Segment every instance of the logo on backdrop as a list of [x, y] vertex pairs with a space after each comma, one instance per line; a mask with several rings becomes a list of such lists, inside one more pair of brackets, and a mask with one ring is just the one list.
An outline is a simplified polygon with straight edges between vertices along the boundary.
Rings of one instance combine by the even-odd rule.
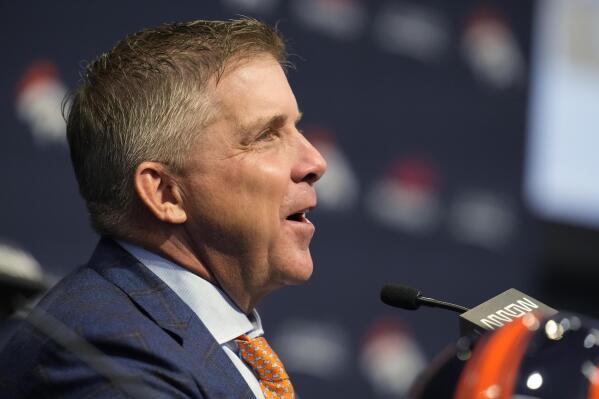
[[350, 339], [345, 329], [338, 325], [328, 322], [320, 322], [302, 319], [286, 320], [274, 335], [272, 346], [281, 358], [287, 370], [291, 372], [296, 372], [324, 379], [334, 379], [343, 375], [350, 363]]
[[399, 398], [404, 397], [420, 372], [425, 368], [427, 361], [419, 345], [406, 327], [395, 319], [381, 319], [374, 323], [368, 330], [361, 349], [360, 364], [362, 371], [377, 394], [383, 397], [394, 397]]
[[249, 12], [262, 13], [262, 14], [271, 12], [277, 6], [278, 0], [223, 0], [223, 3], [229, 8], [235, 10]]
[[363, 5], [357, 0], [296, 0], [291, 3], [292, 11], [303, 24], [308, 28], [338, 39], [355, 39], [362, 33], [366, 26], [367, 20], [367, 15]]
[[469, 189], [457, 193], [448, 210], [448, 227], [450, 232], [456, 240], [469, 244], [489, 249], [501, 249], [513, 236], [516, 226], [516, 219], [513, 208], [508, 200], [502, 195], [491, 191], [478, 189]]
[[392, 3], [384, 6], [375, 18], [374, 23], [374, 39], [380, 48], [388, 52], [401, 55], [425, 62], [438, 60], [444, 54], [447, 49], [450, 38], [446, 21], [441, 14], [423, 6]]
[[359, 182], [350, 164], [350, 161], [336, 143], [333, 133], [326, 129], [319, 127], [311, 127], [305, 130], [305, 135], [309, 140], [321, 153], [326, 160], [328, 166], [327, 171], [316, 186], [319, 206], [325, 209], [336, 211], [343, 211], [352, 209], [357, 204], [359, 193]]
[[482, 82], [499, 89], [504, 89], [512, 87], [524, 78], [524, 61], [515, 38], [505, 20], [498, 10], [490, 6], [478, 6], [469, 16], [462, 39], [462, 51], [473, 72]]
[[410, 233], [428, 233], [437, 226], [440, 218], [439, 181], [439, 174], [435, 165], [427, 159], [415, 156], [401, 158], [396, 161], [385, 176], [378, 181], [368, 195], [366, 201], [366, 208], [374, 218], [382, 223]]
[[16, 109], [18, 118], [27, 124], [36, 144], [59, 143], [66, 143], [65, 138], [66, 126], [61, 111], [62, 102], [67, 92], [67, 88], [60, 79], [57, 68], [50, 60], [35, 61], [25, 72], [17, 85]]

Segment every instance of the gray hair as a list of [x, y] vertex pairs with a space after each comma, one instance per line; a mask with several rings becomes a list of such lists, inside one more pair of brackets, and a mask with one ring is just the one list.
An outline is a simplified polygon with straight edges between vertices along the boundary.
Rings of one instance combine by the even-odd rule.
[[264, 54], [270, 54], [283, 66], [287, 65], [285, 44], [276, 30], [255, 19], [244, 18], [230, 21], [197, 21], [169, 24], [143, 30], [125, 38], [110, 51], [88, 65], [78, 86], [69, 96], [70, 106], [67, 118], [67, 135], [71, 157], [80, 192], [87, 205], [92, 225], [98, 233], [124, 237], [129, 236], [136, 197], [133, 188], [133, 176], [138, 165], [145, 161], [161, 162], [174, 172], [181, 171], [193, 141], [216, 112], [210, 103], [207, 85], [211, 78], [219, 79], [227, 63], [234, 60], [247, 59]]

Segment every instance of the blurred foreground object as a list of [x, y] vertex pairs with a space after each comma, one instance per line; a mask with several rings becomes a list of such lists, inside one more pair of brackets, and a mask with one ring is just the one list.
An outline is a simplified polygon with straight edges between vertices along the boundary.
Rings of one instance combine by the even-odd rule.
[[0, 322], [12, 314], [21, 305], [23, 301], [46, 289], [43, 279], [43, 274], [40, 265], [30, 254], [15, 246], [0, 241]]
[[429, 369], [413, 388], [410, 398], [417, 399], [506, 399], [510, 398], [583, 399], [599, 399], [599, 374], [596, 366], [599, 360], [599, 334], [597, 322], [577, 316], [560, 314], [544, 320], [530, 314], [482, 338], [474, 344], [466, 337], [461, 338], [456, 345], [438, 356]]

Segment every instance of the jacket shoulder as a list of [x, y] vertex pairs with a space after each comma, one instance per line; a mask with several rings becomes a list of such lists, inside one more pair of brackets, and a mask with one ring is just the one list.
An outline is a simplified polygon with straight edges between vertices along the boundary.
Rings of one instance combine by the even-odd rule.
[[[91, 267], [83, 266], [59, 282], [38, 304], [27, 318], [21, 322], [0, 354], [0, 386], [7, 398], [36, 397], [178, 397], [202, 397], [196, 387], [192, 377], [180, 367], [184, 360], [183, 350], [176, 339], [158, 326], [131, 298], [128, 294]], [[140, 388], [144, 391], [143, 395], [131, 394], [128, 390]]]

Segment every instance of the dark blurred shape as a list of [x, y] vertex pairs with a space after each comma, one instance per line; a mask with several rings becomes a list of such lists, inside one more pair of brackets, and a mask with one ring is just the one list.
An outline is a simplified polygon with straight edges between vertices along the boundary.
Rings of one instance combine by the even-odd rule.
[[44, 290], [46, 286], [43, 280], [43, 273], [38, 263], [30, 254], [19, 248], [13, 245], [2, 242], [0, 242], [0, 322], [11, 315], [24, 301]]
[[599, 318], [599, 309], [596, 305], [599, 300], [599, 291], [596, 287], [596, 283], [599, 279], [599, 250], [599, 230], [584, 227], [547, 221], [539, 221], [538, 227], [541, 231], [537, 252], [537, 272], [539, 277], [536, 281], [539, 296], [545, 298], [557, 307], [590, 315], [595, 318]]
[[467, 399], [481, 398], [496, 399], [506, 399], [515, 397], [555, 399], [599, 399], [599, 373], [597, 367], [599, 360], [599, 322], [574, 315], [561, 313], [546, 319], [530, 314], [476, 341], [463, 336], [453, 347], [449, 348], [438, 357], [413, 387], [410, 397], [414, 399], [444, 398]]
[[16, 326], [20, 322], [21, 317], [13, 317], [18, 310], [23, 307], [36, 295], [44, 291], [47, 287], [40, 266], [33, 256], [17, 246], [0, 241], [0, 349], [3, 347], [6, 341], [12, 334]]

